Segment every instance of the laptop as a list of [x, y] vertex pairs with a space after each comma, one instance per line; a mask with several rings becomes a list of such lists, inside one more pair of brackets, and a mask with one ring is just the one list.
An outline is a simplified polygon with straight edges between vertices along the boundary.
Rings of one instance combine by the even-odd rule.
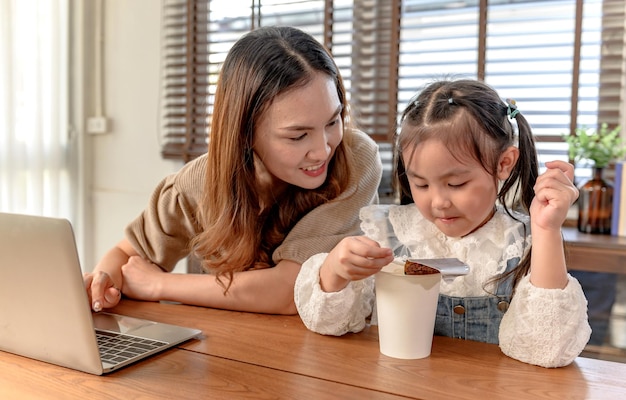
[[[69, 221], [65, 219], [18, 214], [0, 213], [0, 350], [97, 375], [105, 374], [196, 337], [201, 334], [199, 330], [103, 312], [97, 313], [92, 312], [84, 285], [72, 227]], [[119, 354], [112, 354], [115, 346]]]

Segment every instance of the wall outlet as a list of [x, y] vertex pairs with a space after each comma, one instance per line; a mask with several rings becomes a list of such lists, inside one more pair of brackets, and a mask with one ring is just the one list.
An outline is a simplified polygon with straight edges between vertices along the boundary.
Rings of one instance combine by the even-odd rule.
[[108, 129], [108, 121], [106, 117], [89, 117], [87, 123], [87, 132], [91, 134], [100, 134], [107, 133]]

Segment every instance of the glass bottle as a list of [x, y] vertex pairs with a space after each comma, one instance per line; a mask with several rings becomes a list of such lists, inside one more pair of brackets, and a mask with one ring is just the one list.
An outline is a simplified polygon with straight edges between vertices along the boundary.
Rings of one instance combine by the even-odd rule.
[[613, 186], [603, 179], [603, 168], [593, 167], [593, 177], [579, 187], [579, 195], [578, 204], [579, 208], [578, 231], [586, 233], [611, 234], [611, 224], [613, 193]]

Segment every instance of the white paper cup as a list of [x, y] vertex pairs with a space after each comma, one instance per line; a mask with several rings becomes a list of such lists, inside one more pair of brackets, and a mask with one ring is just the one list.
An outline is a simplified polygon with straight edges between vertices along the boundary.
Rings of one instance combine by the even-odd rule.
[[401, 359], [418, 359], [428, 357], [431, 352], [436, 313], [441, 277], [440, 273], [424, 275], [404, 275], [404, 266], [392, 262], [375, 275], [375, 281], [378, 327], [380, 352], [388, 356]]

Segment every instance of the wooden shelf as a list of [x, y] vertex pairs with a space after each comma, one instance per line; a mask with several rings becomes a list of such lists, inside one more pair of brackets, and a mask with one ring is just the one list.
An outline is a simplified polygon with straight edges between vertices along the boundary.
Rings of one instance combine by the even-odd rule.
[[568, 268], [572, 270], [580, 270], [598, 272], [606, 272], [622, 274], [626, 274], [626, 237], [622, 237], [603, 234], [588, 234], [580, 232], [575, 228], [569, 227], [565, 227], [562, 229], [565, 242], [565, 248]]

